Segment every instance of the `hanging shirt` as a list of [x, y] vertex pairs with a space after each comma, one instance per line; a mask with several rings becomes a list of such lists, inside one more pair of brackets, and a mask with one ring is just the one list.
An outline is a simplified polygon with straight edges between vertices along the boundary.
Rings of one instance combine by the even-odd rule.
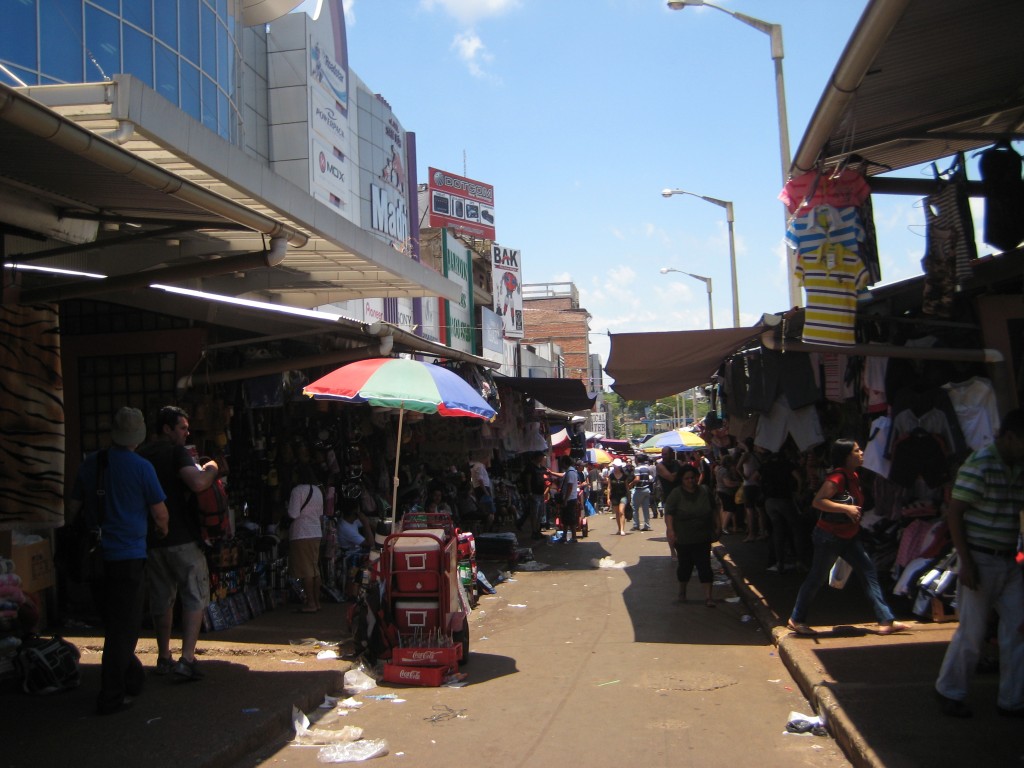
[[943, 385], [943, 389], [947, 391], [958, 421], [969, 448], [973, 451], [978, 450], [993, 442], [1000, 423], [999, 415], [994, 388], [990, 380], [982, 377], [973, 377], [963, 382], [951, 382]]
[[825, 204], [837, 207], [858, 207], [870, 197], [870, 187], [860, 172], [848, 167], [837, 173], [824, 174], [816, 170], [807, 172], [788, 180], [778, 197], [786, 206], [791, 214], [802, 208]]
[[838, 245], [830, 245], [822, 251], [802, 257], [797, 265], [795, 274], [805, 288], [806, 300], [804, 328], [802, 337], [805, 342], [847, 346], [855, 344], [856, 301], [857, 293], [868, 285], [869, 275], [862, 262], [856, 254]]
[[797, 252], [799, 259], [819, 253], [826, 244], [839, 245], [856, 255], [858, 251], [858, 244], [864, 237], [864, 232], [857, 210], [852, 207], [836, 208], [829, 205], [820, 205], [809, 209], [792, 218], [787, 226], [786, 241]]

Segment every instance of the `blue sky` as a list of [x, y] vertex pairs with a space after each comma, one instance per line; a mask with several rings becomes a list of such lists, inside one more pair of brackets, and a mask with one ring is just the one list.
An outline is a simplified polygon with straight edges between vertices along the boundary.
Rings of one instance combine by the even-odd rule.
[[[674, 187], [734, 203], [741, 324], [752, 325], [762, 314], [788, 308], [784, 247], [784, 206], [776, 199], [782, 183], [774, 77], [768, 36], [711, 7], [670, 11], [664, 0], [348, 0], [346, 6], [350, 66], [369, 87], [385, 97], [405, 129], [416, 133], [419, 179], [430, 165], [494, 185], [498, 242], [521, 250], [525, 283], [574, 281], [591, 316], [591, 347], [607, 361], [607, 332], [702, 329], [709, 325], [705, 284], [681, 274], [659, 274], [664, 266], [712, 277], [715, 327], [732, 325], [732, 300], [725, 210], [689, 196], [661, 197], [662, 188]], [[783, 26], [784, 68], [791, 149], [795, 152], [824, 87], [865, 6], [867, 0], [719, 0], [718, 5]], [[924, 245], [923, 213], [914, 198], [875, 196], [874, 207], [884, 284], [919, 274]]]

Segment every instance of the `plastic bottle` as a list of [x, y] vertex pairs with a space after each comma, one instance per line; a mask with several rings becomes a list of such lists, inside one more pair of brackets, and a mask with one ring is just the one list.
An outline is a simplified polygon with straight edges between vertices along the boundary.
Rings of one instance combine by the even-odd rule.
[[387, 741], [383, 739], [363, 739], [357, 741], [339, 744], [334, 744], [323, 747], [319, 750], [317, 758], [320, 763], [332, 763], [355, 762], [363, 761], [388, 754], [389, 748]]

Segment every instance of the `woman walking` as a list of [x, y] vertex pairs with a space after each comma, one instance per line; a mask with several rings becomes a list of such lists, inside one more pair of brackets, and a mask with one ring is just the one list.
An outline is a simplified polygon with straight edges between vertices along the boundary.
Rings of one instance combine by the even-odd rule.
[[787, 627], [794, 633], [802, 635], [813, 635], [817, 632], [805, 623], [810, 607], [822, 585], [827, 581], [830, 569], [839, 556], [852, 567], [873, 607], [879, 625], [878, 634], [887, 635], [907, 629], [906, 625], [895, 621], [891, 610], [884, 599], [875, 566], [860, 537], [863, 497], [857, 471], [863, 462], [863, 452], [857, 442], [849, 439], [839, 439], [833, 444], [831, 454], [833, 470], [828, 474], [813, 500], [813, 507], [821, 513], [813, 534], [814, 551], [810, 570], [800, 589]]
[[720, 509], [717, 496], [711, 492], [710, 487], [698, 485], [698, 470], [694, 465], [686, 464], [680, 468], [681, 486], [671, 492], [665, 502], [665, 517], [669, 543], [678, 555], [677, 576], [679, 584], [679, 602], [686, 602], [687, 584], [695, 567], [705, 593], [705, 605], [710, 608], [716, 607], [712, 598], [713, 578], [710, 556], [711, 544], [720, 535]]
[[320, 610], [320, 592], [321, 580], [319, 564], [320, 547], [322, 535], [321, 520], [323, 513], [323, 496], [312, 468], [309, 464], [300, 464], [296, 472], [296, 483], [289, 496], [287, 514], [293, 521], [289, 529], [289, 542], [288, 557], [292, 577], [302, 580], [305, 598], [304, 606], [297, 612], [314, 613]]

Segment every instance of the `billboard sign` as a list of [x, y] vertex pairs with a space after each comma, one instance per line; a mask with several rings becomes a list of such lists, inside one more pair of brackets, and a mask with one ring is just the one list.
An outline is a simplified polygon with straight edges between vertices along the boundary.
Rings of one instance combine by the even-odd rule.
[[468, 234], [473, 237], [493, 241], [495, 236], [494, 188], [490, 185], [433, 168], [428, 168], [427, 196], [428, 216], [428, 226], [453, 229]]
[[505, 338], [520, 338], [524, 337], [523, 317], [521, 252], [492, 243], [492, 264], [493, 310], [502, 319]]

